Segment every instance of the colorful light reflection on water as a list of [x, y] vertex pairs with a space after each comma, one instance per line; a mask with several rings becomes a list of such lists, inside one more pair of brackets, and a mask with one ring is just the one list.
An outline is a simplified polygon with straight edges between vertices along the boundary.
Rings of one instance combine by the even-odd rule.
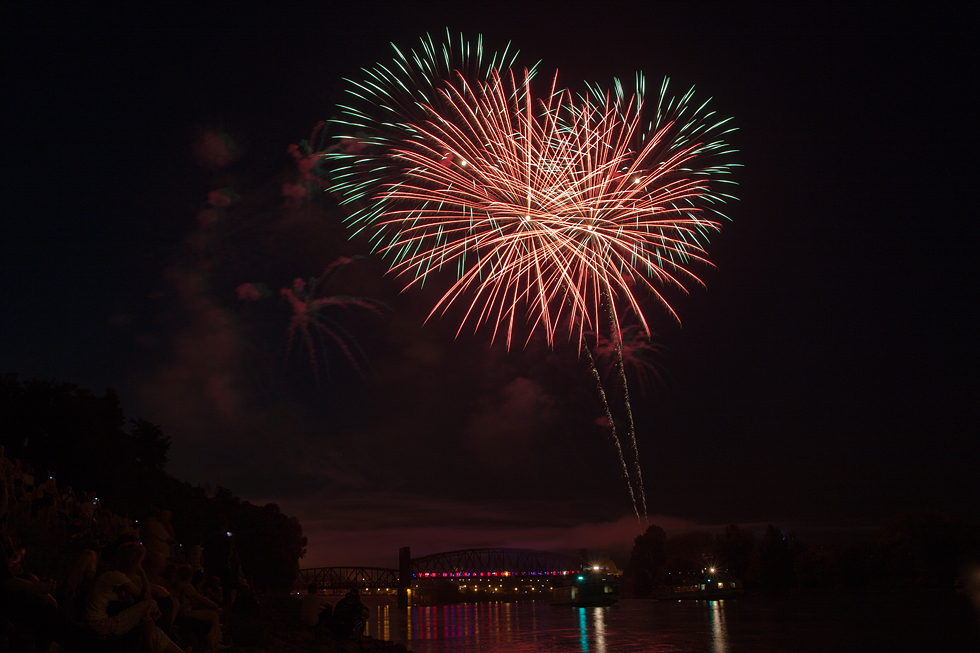
[[414, 607], [399, 611], [391, 602], [373, 605], [368, 631], [374, 638], [406, 642], [415, 653], [441, 653], [507, 651], [518, 653], [535, 653], [545, 651], [567, 651], [571, 653], [612, 653], [616, 651], [712, 651], [729, 653], [722, 602], [702, 602], [688, 606], [695, 608], [696, 616], [685, 613], [683, 627], [654, 628], [644, 619], [643, 610], [623, 606], [582, 608], [550, 605], [544, 602], [522, 602], [518, 603], [493, 603]]
[[780, 599], [755, 597], [724, 601], [621, 601], [616, 606], [601, 608], [576, 608], [539, 602], [469, 604], [397, 608], [393, 597], [361, 597], [371, 608], [368, 633], [375, 638], [406, 643], [414, 653], [647, 653], [807, 653], [877, 651], [909, 653], [925, 651], [972, 652], [980, 651], [980, 625], [966, 597], [933, 593], [901, 594], [837, 594], [787, 597]]

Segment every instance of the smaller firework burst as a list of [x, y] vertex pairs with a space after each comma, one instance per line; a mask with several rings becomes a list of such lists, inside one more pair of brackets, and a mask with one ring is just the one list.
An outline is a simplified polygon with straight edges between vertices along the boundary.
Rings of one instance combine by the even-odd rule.
[[[291, 311], [287, 334], [285, 358], [290, 357], [296, 338], [301, 338], [307, 352], [311, 368], [317, 383], [321, 381], [321, 369], [328, 372], [327, 353], [332, 346], [339, 349], [351, 366], [363, 377], [366, 358], [358, 346], [354, 337], [338, 318], [344, 313], [354, 310], [364, 310], [377, 315], [382, 315], [386, 307], [382, 302], [369, 297], [329, 294], [329, 283], [339, 270], [353, 262], [352, 258], [340, 257], [329, 265], [320, 276], [307, 279], [296, 278], [291, 287], [281, 289], [278, 294], [287, 301]], [[235, 290], [240, 300], [247, 301], [258, 301], [270, 295], [263, 284], [244, 283]]]

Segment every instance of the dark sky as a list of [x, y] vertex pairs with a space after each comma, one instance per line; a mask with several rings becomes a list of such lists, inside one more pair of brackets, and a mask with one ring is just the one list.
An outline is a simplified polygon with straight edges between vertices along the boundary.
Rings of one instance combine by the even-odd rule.
[[[585, 366], [564, 345], [551, 352], [538, 343], [509, 352], [448, 319], [423, 322], [438, 287], [404, 293], [374, 256], [358, 260], [337, 275], [335, 292], [373, 296], [389, 306], [382, 318], [354, 310], [338, 319], [353, 333], [371, 369], [362, 380], [335, 350], [326, 350], [330, 370], [317, 385], [301, 343], [286, 357], [289, 307], [277, 294], [297, 277], [317, 276], [338, 256], [368, 254], [366, 243], [345, 238], [340, 213], [327, 199], [300, 211], [284, 208], [280, 188], [298, 174], [286, 147], [307, 137], [316, 121], [333, 116], [347, 77], [392, 55], [389, 43], [411, 48], [425, 32], [483, 34], [491, 48], [513, 42], [527, 65], [539, 60], [568, 87], [644, 71], [652, 81], [669, 75], [676, 91], [691, 85], [739, 127], [738, 201], [708, 250], [716, 268], [699, 271], [707, 287], [673, 299], [682, 327], [654, 310], [662, 381], [632, 387], [650, 515], [668, 528], [771, 523], [809, 533], [840, 527], [860, 529], [902, 509], [937, 509], [976, 518], [980, 509], [978, 421], [977, 216], [977, 12], [960, 3], [859, 10], [847, 4], [631, 3], [580, 12], [556, 3], [356, 4], [279, 9], [208, 3], [195, 9], [94, 9], [66, 3], [0, 9], [3, 91], [0, 370], [118, 390], [128, 414], [161, 423], [173, 442], [169, 472], [194, 483], [220, 484], [255, 502], [275, 501], [300, 518], [312, 540], [307, 564], [394, 564], [398, 546], [411, 545], [416, 555], [476, 546], [624, 549], [639, 531]], [[206, 170], [195, 160], [195, 147], [207, 133], [227, 134], [238, 158], [221, 171]], [[210, 191], [228, 187], [242, 198], [214, 223], [199, 221]], [[234, 289], [244, 282], [265, 283], [275, 296], [256, 303], [240, 302]]]

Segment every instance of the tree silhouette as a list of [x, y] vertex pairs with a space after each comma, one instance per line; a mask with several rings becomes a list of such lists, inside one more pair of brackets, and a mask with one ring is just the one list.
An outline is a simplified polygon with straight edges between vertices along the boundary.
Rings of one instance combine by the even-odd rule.
[[755, 536], [751, 532], [736, 525], [732, 524], [727, 526], [725, 532], [717, 536], [715, 542], [715, 551], [717, 564], [728, 571], [733, 578], [744, 580], [748, 575], [752, 554], [756, 544]]
[[627, 576], [632, 579], [633, 589], [636, 596], [640, 598], [649, 596], [653, 590], [661, 581], [662, 570], [666, 560], [666, 533], [661, 527], [655, 524], [651, 524], [644, 533], [635, 538], [626, 572]]
[[299, 560], [304, 554], [307, 540], [297, 519], [283, 514], [275, 503], [259, 506], [240, 499], [223, 487], [210, 499], [203, 489], [175, 479], [164, 470], [171, 441], [157, 425], [141, 419], [127, 421], [118, 398], [110, 389], [101, 397], [70, 383], [51, 381], [19, 381], [16, 374], [0, 374], [0, 433], [4, 433], [5, 455], [11, 459], [19, 458], [39, 470], [49, 470], [61, 486], [70, 485], [78, 492], [96, 490], [103, 508], [135, 520], [148, 516], [151, 506], [170, 509], [179, 545], [200, 544], [216, 533], [234, 532], [243, 568], [259, 589], [290, 587], [298, 572]]

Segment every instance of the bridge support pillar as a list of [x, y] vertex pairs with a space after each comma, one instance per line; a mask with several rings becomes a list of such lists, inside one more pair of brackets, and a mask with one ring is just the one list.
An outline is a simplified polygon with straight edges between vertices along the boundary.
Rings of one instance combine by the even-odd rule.
[[402, 547], [399, 551], [399, 584], [398, 589], [397, 604], [399, 608], [407, 608], [409, 604], [409, 595], [412, 577], [412, 571], [410, 547]]

